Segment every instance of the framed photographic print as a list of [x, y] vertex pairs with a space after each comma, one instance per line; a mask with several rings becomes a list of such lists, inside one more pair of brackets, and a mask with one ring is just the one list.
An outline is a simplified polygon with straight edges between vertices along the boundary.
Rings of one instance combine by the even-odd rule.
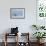
[[25, 8], [10, 8], [10, 18], [13, 19], [24, 19], [25, 17]]
[[46, 21], [46, 0], [37, 0], [36, 5], [36, 10], [37, 10], [36, 14], [37, 12], [36, 17], [36, 21], [37, 25], [46, 25], [45, 23]]
[[37, 0], [37, 14], [39, 17], [40, 18], [46, 18], [46, 0]]

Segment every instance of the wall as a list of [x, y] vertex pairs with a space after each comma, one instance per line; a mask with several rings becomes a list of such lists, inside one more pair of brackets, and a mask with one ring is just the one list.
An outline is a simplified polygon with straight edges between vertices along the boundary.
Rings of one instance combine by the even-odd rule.
[[[0, 0], [0, 34], [2, 34], [6, 32], [10, 32], [10, 30], [6, 30], [12, 27], [17, 27], [15, 26], [19, 27], [19, 32], [30, 32], [30, 36], [32, 36], [32, 32], [33, 32], [31, 28], [32, 23], [33, 24], [36, 24], [36, 0]], [[10, 8], [25, 8], [25, 19], [10, 19]]]

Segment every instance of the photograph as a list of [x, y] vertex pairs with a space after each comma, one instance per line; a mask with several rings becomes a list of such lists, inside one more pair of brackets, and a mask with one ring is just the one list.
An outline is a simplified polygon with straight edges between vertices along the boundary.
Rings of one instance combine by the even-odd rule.
[[10, 8], [10, 18], [13, 19], [24, 19], [25, 17], [25, 8]]

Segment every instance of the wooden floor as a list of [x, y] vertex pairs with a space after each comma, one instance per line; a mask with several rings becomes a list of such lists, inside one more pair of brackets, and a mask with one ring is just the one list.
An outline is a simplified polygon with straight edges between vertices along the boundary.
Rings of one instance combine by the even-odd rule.
[[[15, 46], [15, 42], [13, 43], [11, 42], [10, 44], [9, 42], [7, 46]], [[32, 43], [34, 42], [30, 43], [30, 46], [37, 46], [37, 43]], [[0, 41], [0, 46], [4, 46], [4, 45], [3, 41], [2, 44]], [[40, 45], [42, 46], [46, 46], [46, 43], [42, 44], [44, 45]], [[25, 46], [25, 45], [24, 44], [24, 46]]]

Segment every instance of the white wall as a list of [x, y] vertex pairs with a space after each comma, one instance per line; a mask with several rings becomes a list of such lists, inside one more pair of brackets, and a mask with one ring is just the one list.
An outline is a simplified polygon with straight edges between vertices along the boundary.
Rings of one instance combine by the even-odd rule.
[[[33, 24], [36, 24], [36, 0], [0, 0], [0, 34], [5, 33], [3, 32], [8, 32], [10, 30], [6, 31], [7, 29], [13, 27], [17, 27], [15, 26], [19, 27], [19, 32], [30, 32], [31, 36], [32, 35], [32, 31], [33, 32], [31, 28], [32, 23]], [[25, 19], [10, 19], [10, 8], [25, 8]]]

